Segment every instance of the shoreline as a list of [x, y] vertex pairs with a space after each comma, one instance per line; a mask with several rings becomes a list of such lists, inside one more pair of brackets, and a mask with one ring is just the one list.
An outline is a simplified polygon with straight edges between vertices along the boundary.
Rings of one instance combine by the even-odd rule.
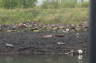
[[88, 31], [88, 26], [87, 22], [86, 22], [79, 24], [42, 24], [39, 22], [22, 22], [24, 23], [14, 24], [0, 24], [0, 32], [66, 32], [66, 31], [70, 32], [68, 31], [73, 32], [80, 32], [83, 31], [81, 32]]
[[42, 32], [44, 33], [40, 32], [10, 32], [12, 33], [6, 32], [0, 32], [0, 54], [2, 53], [11, 54], [9, 53], [14, 54], [22, 54], [20, 55], [24, 54], [27, 55], [42, 54], [61, 54], [59, 53], [63, 54], [69, 52], [73, 49], [75, 51], [79, 49], [82, 49], [84, 52], [85, 55], [87, 50], [88, 44], [88, 32], [79, 32], [79, 37], [77, 37], [76, 32], [60, 33], [54, 32], [56, 33], [52, 32], [51, 33], [49, 32]]

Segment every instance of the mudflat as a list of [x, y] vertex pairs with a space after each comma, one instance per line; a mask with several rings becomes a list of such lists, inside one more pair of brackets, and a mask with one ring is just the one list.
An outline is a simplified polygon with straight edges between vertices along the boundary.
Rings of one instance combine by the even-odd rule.
[[63, 54], [68, 52], [73, 49], [74, 50], [82, 49], [86, 53], [88, 46], [88, 32], [61, 32], [63, 33], [55, 32], [0, 32], [0, 54]]

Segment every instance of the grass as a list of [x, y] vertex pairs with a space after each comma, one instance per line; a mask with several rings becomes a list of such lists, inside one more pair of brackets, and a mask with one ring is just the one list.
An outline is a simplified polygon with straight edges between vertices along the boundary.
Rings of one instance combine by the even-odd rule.
[[18, 9], [2, 9], [1, 7], [0, 12], [0, 24], [14, 24], [22, 22], [31, 21], [29, 22], [34, 21], [38, 21], [45, 24], [55, 24], [59, 23], [70, 24], [78, 24], [88, 20], [88, 9], [86, 8], [69, 8], [55, 9], [37, 9], [35, 8], [21, 9], [16, 8]]

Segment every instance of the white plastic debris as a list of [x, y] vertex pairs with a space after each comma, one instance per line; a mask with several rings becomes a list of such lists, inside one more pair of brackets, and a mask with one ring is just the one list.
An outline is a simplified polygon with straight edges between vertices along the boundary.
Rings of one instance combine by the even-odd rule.
[[58, 45], [64, 45], [66, 43], [62, 42], [57, 42]]
[[83, 54], [83, 50], [80, 49], [76, 51], [80, 54]]
[[50, 38], [54, 35], [45, 35], [42, 37], [46, 38]]
[[8, 43], [4, 44], [8, 47], [14, 47], [14, 45]]

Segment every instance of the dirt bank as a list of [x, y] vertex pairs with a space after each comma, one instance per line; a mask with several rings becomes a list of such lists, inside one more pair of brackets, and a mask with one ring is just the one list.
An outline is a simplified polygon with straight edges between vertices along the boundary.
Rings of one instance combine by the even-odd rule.
[[0, 54], [63, 54], [68, 52], [73, 49], [75, 51], [79, 49], [81, 49], [85, 51], [85, 53], [88, 46], [88, 32], [66, 32], [62, 33], [52, 32], [29, 32], [25, 33], [27, 32], [0, 32]]

